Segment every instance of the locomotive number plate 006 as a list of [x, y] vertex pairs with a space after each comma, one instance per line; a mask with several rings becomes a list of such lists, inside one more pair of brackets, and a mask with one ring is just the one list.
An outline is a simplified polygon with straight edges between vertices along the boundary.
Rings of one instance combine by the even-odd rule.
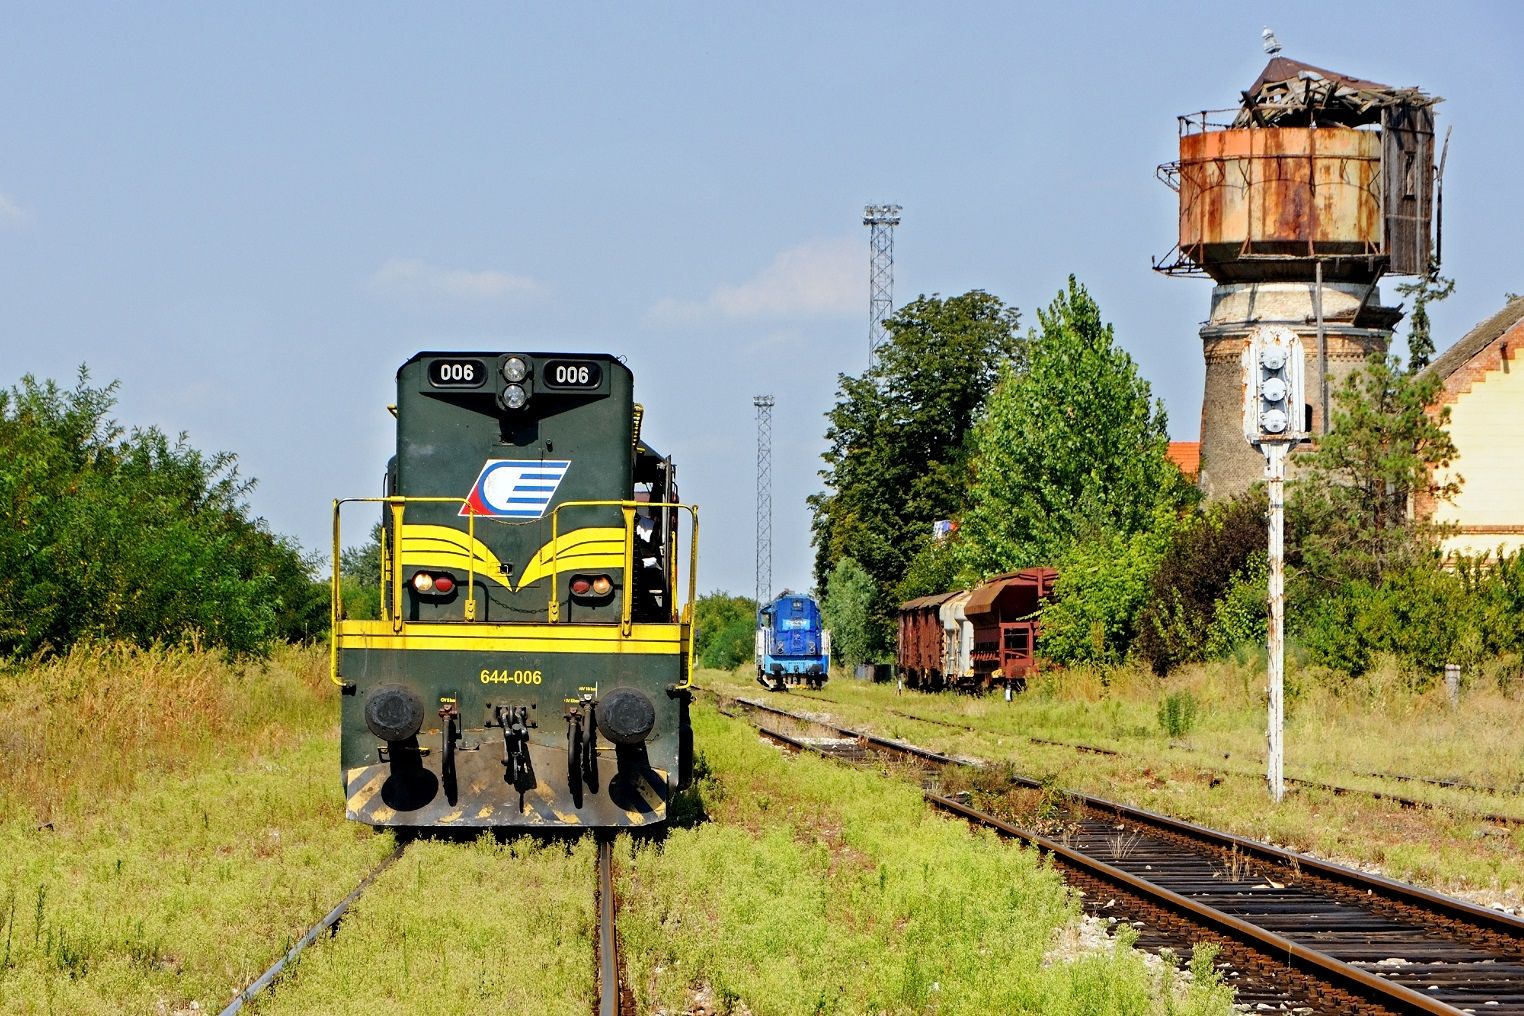
[[437, 388], [470, 389], [482, 387], [489, 375], [483, 361], [472, 359], [438, 359], [430, 362], [428, 369], [428, 378], [431, 385]]
[[602, 367], [597, 361], [554, 359], [545, 361], [540, 367], [538, 381], [540, 386], [548, 389], [571, 390], [597, 390], [602, 384]]

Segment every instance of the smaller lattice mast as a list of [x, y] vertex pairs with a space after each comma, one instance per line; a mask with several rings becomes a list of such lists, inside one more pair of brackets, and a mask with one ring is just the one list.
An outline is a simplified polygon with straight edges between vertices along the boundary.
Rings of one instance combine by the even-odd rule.
[[878, 347], [887, 339], [883, 322], [893, 312], [893, 230], [901, 221], [901, 206], [896, 204], [865, 205], [863, 224], [870, 228], [869, 362], [873, 363]]
[[771, 487], [770, 474], [771, 446], [771, 416], [775, 401], [773, 395], [756, 395], [752, 402], [756, 410], [757, 433], [756, 472], [756, 514], [755, 601], [759, 607], [771, 598]]

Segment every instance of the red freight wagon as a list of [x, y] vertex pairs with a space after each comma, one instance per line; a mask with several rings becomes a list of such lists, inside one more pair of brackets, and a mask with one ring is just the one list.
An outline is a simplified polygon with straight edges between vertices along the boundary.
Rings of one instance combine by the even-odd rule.
[[1040, 630], [1039, 610], [1052, 597], [1057, 570], [1049, 568], [1032, 568], [997, 575], [973, 591], [963, 610], [973, 629], [973, 648], [970, 661], [973, 687], [988, 688], [998, 685], [1023, 686], [1027, 676], [1036, 670], [1040, 662], [1036, 651]]

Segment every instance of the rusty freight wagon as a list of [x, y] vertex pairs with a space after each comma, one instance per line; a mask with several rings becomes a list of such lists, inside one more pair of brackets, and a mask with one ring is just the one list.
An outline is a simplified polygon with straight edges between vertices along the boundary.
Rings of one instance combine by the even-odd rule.
[[1030, 568], [998, 575], [971, 590], [922, 597], [900, 605], [897, 671], [910, 687], [933, 690], [949, 686], [971, 691], [1003, 687], [1019, 688], [1043, 664], [1038, 652], [1041, 607], [1052, 598], [1058, 572], [1050, 568]]
[[939, 609], [943, 603], [958, 594], [954, 591], [917, 598], [902, 604], [899, 613], [899, 630], [897, 662], [900, 675], [911, 688], [939, 688], [943, 683], [946, 671], [944, 630]]

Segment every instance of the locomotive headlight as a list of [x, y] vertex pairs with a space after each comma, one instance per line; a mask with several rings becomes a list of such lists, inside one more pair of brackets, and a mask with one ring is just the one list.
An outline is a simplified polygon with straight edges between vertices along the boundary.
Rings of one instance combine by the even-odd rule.
[[433, 576], [425, 572], [419, 572], [414, 575], [412, 581], [413, 588], [420, 593], [427, 593], [433, 591], [435, 585]]
[[599, 575], [594, 578], [591, 585], [592, 591], [597, 595], [607, 595], [613, 588], [611, 579], [605, 575]]
[[508, 409], [515, 410], [522, 408], [528, 402], [528, 397], [524, 388], [517, 384], [510, 384], [505, 387], [503, 394], [503, 402]]
[[525, 360], [517, 356], [511, 356], [503, 363], [502, 372], [506, 381], [513, 383], [521, 382], [528, 376], [528, 366]]

